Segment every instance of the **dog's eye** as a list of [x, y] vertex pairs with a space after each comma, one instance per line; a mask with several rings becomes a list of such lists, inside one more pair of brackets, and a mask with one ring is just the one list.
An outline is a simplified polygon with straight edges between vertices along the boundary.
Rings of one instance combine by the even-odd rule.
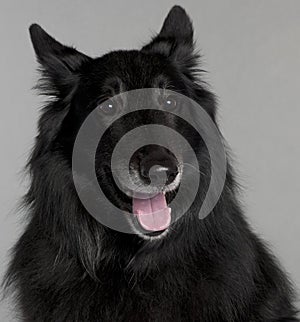
[[111, 115], [115, 113], [116, 109], [116, 102], [114, 102], [110, 99], [107, 99], [107, 100], [100, 104], [99, 104], [98, 108], [100, 112], [107, 115]]
[[171, 109], [176, 107], [177, 103], [176, 97], [173, 95], [170, 95], [166, 96], [162, 96], [160, 99], [160, 105], [161, 103], [164, 107], [169, 108]]

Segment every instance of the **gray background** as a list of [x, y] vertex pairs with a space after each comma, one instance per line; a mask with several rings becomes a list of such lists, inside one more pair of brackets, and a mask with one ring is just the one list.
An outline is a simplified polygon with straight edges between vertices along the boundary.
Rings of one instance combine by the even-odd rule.
[[[219, 117], [222, 130], [234, 152], [241, 184], [245, 187], [244, 202], [248, 218], [255, 230], [267, 240], [299, 288], [300, 284], [300, 271], [299, 230], [300, 222], [299, 209], [300, 205], [299, 128], [300, 109], [299, 105], [300, 83], [300, 0], [242, 1], [238, 0], [214, 1], [176, 1], [186, 8], [193, 20], [198, 44], [202, 51], [204, 67], [210, 72], [206, 77], [220, 98]], [[38, 108], [43, 102], [30, 90], [37, 79], [36, 67], [27, 29], [32, 22], [38, 22], [51, 34], [61, 41], [72, 45], [92, 56], [100, 55], [109, 50], [138, 48], [158, 30], [173, 1], [46, 1], [2, 1], [0, 3], [1, 66], [0, 70], [1, 106], [0, 134], [1, 148], [0, 212], [1, 216], [0, 245], [1, 275], [7, 263], [7, 251], [16, 240], [23, 227], [22, 214], [16, 214], [16, 203], [25, 191], [26, 183], [21, 172], [35, 137]], [[7, 315], [8, 304], [2, 302], [0, 310], [0, 321], [14, 320]]]

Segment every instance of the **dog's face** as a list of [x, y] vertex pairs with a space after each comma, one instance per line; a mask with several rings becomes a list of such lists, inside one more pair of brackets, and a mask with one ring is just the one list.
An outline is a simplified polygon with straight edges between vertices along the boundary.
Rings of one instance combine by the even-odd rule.
[[[129, 167], [130, 182], [117, 183], [111, 169], [111, 160], [114, 147], [125, 134], [137, 127], [152, 124], [159, 124], [169, 127], [182, 134], [196, 150], [197, 156], [201, 154], [201, 140], [191, 127], [187, 127], [184, 121], [172, 113], [175, 109], [185, 108], [177, 95], [171, 95], [174, 91], [197, 100], [213, 118], [214, 116], [212, 95], [198, 84], [195, 86], [195, 63], [196, 57], [193, 51], [193, 29], [190, 20], [182, 8], [174, 7], [168, 15], [160, 32], [151, 42], [140, 50], [111, 52], [99, 58], [92, 59], [69, 47], [63, 46], [47, 34], [37, 25], [31, 26], [31, 37], [39, 61], [43, 67], [44, 83], [39, 87], [55, 97], [54, 109], [45, 113], [48, 118], [49, 138], [53, 149], [58, 150], [71, 166], [72, 151], [77, 134], [81, 126], [90, 113], [95, 112], [98, 128], [105, 128], [115, 119], [101, 139], [96, 153], [95, 166], [98, 181], [107, 198], [119, 208], [134, 214], [130, 223], [134, 232], [138, 232], [141, 236], [154, 238], [165, 235], [172, 221], [172, 216], [168, 205], [176, 195], [184, 174], [181, 156], [176, 156], [167, 148], [158, 144], [147, 144], [137, 149], [130, 158]], [[124, 94], [136, 89], [156, 88], [144, 103], [152, 108], [131, 112], [131, 106], [138, 103], [130, 101], [130, 96]], [[131, 183], [145, 191], [143, 197], [136, 196]], [[164, 184], [155, 186], [155, 180], [164, 176]], [[151, 131], [145, 131], [145, 136], [152, 136]], [[173, 145], [179, 145], [174, 140]], [[163, 105], [164, 111], [159, 110]], [[54, 124], [50, 124], [52, 118]]]

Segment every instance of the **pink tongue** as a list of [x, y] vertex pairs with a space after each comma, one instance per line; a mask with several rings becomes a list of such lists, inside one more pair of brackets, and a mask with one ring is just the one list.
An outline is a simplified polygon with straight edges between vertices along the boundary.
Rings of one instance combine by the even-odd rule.
[[171, 209], [167, 205], [166, 199], [164, 193], [158, 193], [155, 197], [147, 199], [143, 199], [133, 198], [133, 212], [137, 217], [140, 224], [145, 230], [152, 231], [158, 231], [166, 229], [170, 225], [171, 219]]

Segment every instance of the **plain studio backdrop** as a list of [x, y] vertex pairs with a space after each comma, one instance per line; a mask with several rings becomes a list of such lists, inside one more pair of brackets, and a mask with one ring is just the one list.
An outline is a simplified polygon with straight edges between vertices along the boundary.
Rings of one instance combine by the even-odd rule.
[[[36, 135], [37, 120], [42, 101], [31, 89], [38, 78], [33, 50], [29, 39], [28, 28], [31, 23], [37, 22], [48, 32], [62, 42], [74, 46], [92, 56], [99, 56], [110, 50], [139, 48], [159, 29], [169, 9], [175, 4], [182, 5], [190, 15], [194, 24], [196, 40], [203, 56], [203, 68], [209, 72], [205, 77], [219, 97], [219, 121], [223, 133], [233, 150], [240, 183], [244, 186], [243, 200], [247, 217], [257, 233], [267, 241], [299, 289], [300, 283], [300, 165], [299, 125], [300, 121], [300, 0], [241, 1], [237, 0], [215, 1], [143, 1], [137, 0], [133, 1], [74, 1], [30, 1], [0, 0], [1, 67], [0, 72], [1, 103], [0, 132], [1, 150], [0, 211], [1, 215], [0, 238], [0, 272], [2, 276], [8, 261], [7, 253], [17, 239], [24, 225], [22, 214], [16, 212], [17, 204], [27, 187], [22, 171]], [[11, 321], [8, 303], [1, 303], [0, 321]]]

